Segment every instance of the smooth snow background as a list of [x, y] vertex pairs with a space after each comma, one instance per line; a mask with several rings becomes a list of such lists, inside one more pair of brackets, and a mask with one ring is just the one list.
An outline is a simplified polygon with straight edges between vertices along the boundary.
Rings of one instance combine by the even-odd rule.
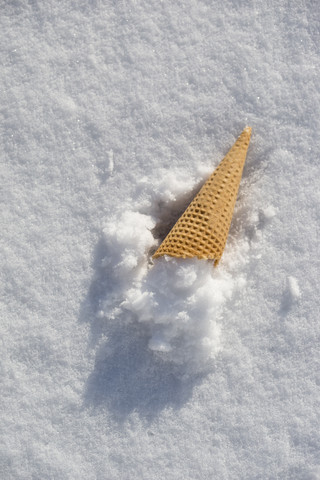
[[[315, 480], [320, 478], [319, 398], [320, 380], [318, 282], [319, 260], [319, 167], [319, 7], [317, 1], [128, 1], [57, 2], [14, 0], [0, 5], [1, 59], [1, 291], [1, 477], [8, 479], [259, 479], [292, 479]], [[212, 278], [226, 280], [232, 294], [223, 297], [216, 323], [219, 333], [211, 336], [219, 342], [207, 369], [195, 368], [185, 356], [178, 362], [173, 349], [167, 359], [148, 348], [153, 322], [126, 321], [122, 314], [110, 320], [104, 315], [106, 301], [113, 310], [128, 288], [112, 267], [127, 247], [142, 264], [148, 263], [146, 251], [152, 242], [150, 225], [166, 218], [215, 167], [247, 124], [254, 129], [231, 235], [221, 265]], [[126, 216], [145, 215], [146, 224], [139, 225], [146, 236], [111, 244], [110, 226]], [[133, 281], [146, 274], [133, 270]]]

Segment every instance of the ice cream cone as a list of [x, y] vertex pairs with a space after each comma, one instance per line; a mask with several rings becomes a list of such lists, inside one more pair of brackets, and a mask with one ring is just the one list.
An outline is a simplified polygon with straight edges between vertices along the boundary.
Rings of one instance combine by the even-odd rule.
[[155, 258], [165, 255], [186, 258], [198, 257], [200, 259], [213, 259], [216, 266], [220, 260], [226, 244], [243, 169], [251, 134], [251, 127], [246, 127], [235, 143], [207, 181], [168, 234], [153, 256]]

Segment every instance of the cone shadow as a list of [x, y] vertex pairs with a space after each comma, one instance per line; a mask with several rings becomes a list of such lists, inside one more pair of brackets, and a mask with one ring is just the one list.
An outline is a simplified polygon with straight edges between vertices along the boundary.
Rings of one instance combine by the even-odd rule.
[[164, 408], [180, 409], [190, 398], [195, 384], [199, 382], [200, 378], [196, 378], [185, 380], [177, 374], [173, 366], [156, 358], [147, 348], [147, 336], [139, 324], [132, 324], [127, 326], [109, 328], [109, 340], [102, 345], [97, 354], [94, 368], [88, 380], [84, 397], [85, 404], [96, 409], [106, 409], [111, 412], [116, 421], [123, 422], [133, 412], [137, 412], [140, 417], [151, 422]]
[[95, 271], [80, 313], [80, 321], [90, 323], [90, 330], [89, 349], [96, 348], [97, 352], [93, 369], [87, 380], [83, 396], [83, 406], [94, 411], [108, 410], [112, 415], [115, 421], [122, 422], [133, 412], [137, 412], [141, 418], [150, 421], [159, 415], [164, 408], [180, 409], [191, 397], [195, 385], [202, 381], [203, 375], [186, 376], [185, 366], [178, 366], [165, 361], [153, 353], [148, 347], [148, 343], [150, 336], [147, 325], [128, 318], [126, 313], [121, 311], [115, 319], [99, 318], [98, 311], [108, 303], [113, 307], [117, 304], [114, 299], [115, 293], [119, 294], [121, 287], [113, 271], [112, 262], [104, 268], [105, 260], [110, 255], [102, 239], [97, 245], [94, 254], [93, 266]]

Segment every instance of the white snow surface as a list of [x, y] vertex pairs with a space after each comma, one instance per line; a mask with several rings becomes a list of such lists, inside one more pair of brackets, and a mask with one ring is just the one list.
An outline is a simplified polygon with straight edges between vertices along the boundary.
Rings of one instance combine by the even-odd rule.
[[[1, 72], [0, 105], [1, 127], [1, 298], [0, 479], [199, 480], [259, 479], [320, 480], [320, 418], [319, 225], [319, 66], [319, 6], [316, 0], [271, 1], [201, 0], [93, 0], [89, 1], [15, 0], [0, 4]], [[150, 259], [158, 244], [247, 124], [254, 129], [228, 241], [222, 260], [216, 269], [210, 261], [164, 258]]]

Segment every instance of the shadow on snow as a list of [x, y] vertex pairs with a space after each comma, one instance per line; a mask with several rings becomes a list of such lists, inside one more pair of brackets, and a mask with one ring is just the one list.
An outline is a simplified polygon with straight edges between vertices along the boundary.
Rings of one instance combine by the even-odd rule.
[[183, 365], [179, 366], [165, 361], [148, 349], [148, 342], [150, 337], [147, 325], [133, 321], [128, 322], [123, 311], [114, 319], [99, 318], [97, 314], [105, 302], [112, 298], [113, 293], [117, 280], [113, 277], [112, 266], [102, 267], [103, 260], [109, 254], [102, 239], [97, 245], [94, 257], [94, 265], [95, 273], [81, 311], [80, 320], [90, 322], [91, 328], [91, 336], [88, 348], [97, 348], [94, 368], [87, 381], [84, 397], [84, 406], [92, 408], [105, 408], [112, 412], [116, 421], [124, 421], [127, 416], [134, 411], [147, 420], [152, 420], [165, 408], [181, 408], [191, 396], [194, 386], [200, 382], [204, 374], [188, 376]]
[[[104, 259], [111, 257], [102, 238], [96, 246], [93, 259], [94, 275], [86, 298], [83, 303], [79, 320], [91, 323], [91, 337], [89, 348], [98, 348], [94, 368], [88, 379], [84, 396], [84, 402], [87, 407], [110, 409], [119, 421], [124, 420], [126, 416], [135, 411], [142, 417], [150, 420], [158, 415], [165, 408], [181, 408], [192, 395], [193, 388], [200, 383], [206, 372], [196, 375], [189, 375], [185, 366], [169, 363], [148, 349], [149, 334], [148, 325], [132, 320], [128, 322], [123, 311], [115, 319], [99, 318], [98, 312], [108, 303], [112, 307], [117, 302], [115, 293], [119, 288], [119, 280], [115, 277], [111, 263], [104, 267]], [[202, 181], [192, 191], [181, 196], [176, 201], [158, 206], [158, 222], [152, 233], [156, 239], [163, 240], [166, 235], [202, 186]], [[246, 228], [248, 207], [244, 207], [235, 213], [230, 231], [230, 241], [237, 237], [242, 229]], [[251, 171], [245, 168], [244, 178], [251, 177]], [[154, 252], [150, 250], [149, 257]]]

